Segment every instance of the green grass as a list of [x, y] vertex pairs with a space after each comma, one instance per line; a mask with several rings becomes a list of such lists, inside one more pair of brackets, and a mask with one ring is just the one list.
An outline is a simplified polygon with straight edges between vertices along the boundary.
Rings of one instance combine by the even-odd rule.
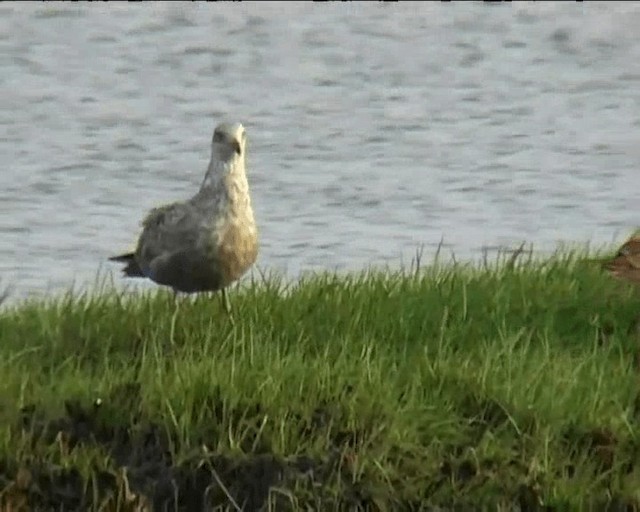
[[[640, 471], [638, 348], [635, 323], [640, 313], [640, 296], [633, 287], [608, 278], [583, 252], [568, 250], [543, 259], [520, 258], [481, 265], [439, 264], [399, 271], [377, 270], [345, 275], [309, 275], [290, 285], [272, 276], [230, 292], [235, 325], [226, 316], [217, 297], [201, 296], [180, 300], [177, 310], [170, 292], [124, 293], [110, 289], [6, 307], [0, 315], [0, 482], [4, 507], [26, 500], [33, 507], [70, 505], [96, 508], [124, 478], [117, 472], [123, 460], [139, 476], [129, 482], [133, 495], [153, 495], [153, 478], [142, 478], [144, 462], [114, 452], [117, 427], [126, 426], [131, 439], [157, 425], [166, 437], [168, 467], [181, 468], [178, 501], [184, 511], [187, 481], [196, 481], [197, 468], [208, 467], [209, 500], [223, 509], [297, 509], [334, 510], [343, 507], [389, 510], [457, 506], [493, 509], [602, 510], [619, 506], [640, 507]], [[266, 479], [271, 492], [243, 481], [242, 471]], [[85, 414], [92, 434], [84, 436], [69, 426]], [[82, 489], [86, 497], [67, 496], [53, 485]], [[313, 470], [311, 475], [291, 469], [305, 459]], [[21, 409], [30, 406], [37, 411], [20, 425]], [[97, 484], [101, 473], [113, 475], [109, 485]], [[125, 505], [115, 505], [114, 496], [104, 510], [126, 510]], [[255, 468], [269, 459], [271, 466], [261, 472]]]

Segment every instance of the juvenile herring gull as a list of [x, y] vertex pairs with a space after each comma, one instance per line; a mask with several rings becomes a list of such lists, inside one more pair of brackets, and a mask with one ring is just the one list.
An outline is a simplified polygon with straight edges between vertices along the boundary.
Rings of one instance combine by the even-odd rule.
[[603, 268], [609, 272], [613, 276], [619, 279], [629, 281], [636, 284], [640, 284], [640, 231], [631, 236], [620, 248], [615, 256], [603, 263]]
[[224, 308], [230, 315], [230, 306], [225, 288], [243, 275], [256, 261], [258, 251], [257, 228], [254, 220], [245, 168], [246, 136], [244, 127], [239, 123], [221, 123], [214, 129], [210, 163], [199, 191], [189, 200], [170, 204], [152, 209], [142, 222], [142, 230], [134, 252], [112, 257], [108, 260], [127, 264], [122, 271], [125, 276], [147, 278], [158, 284], [171, 287], [174, 292], [192, 293], [214, 291], [221, 291]]

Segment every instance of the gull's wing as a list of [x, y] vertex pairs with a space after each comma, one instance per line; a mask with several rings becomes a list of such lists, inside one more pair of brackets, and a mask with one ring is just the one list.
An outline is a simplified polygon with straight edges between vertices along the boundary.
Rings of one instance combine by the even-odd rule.
[[136, 258], [144, 274], [157, 283], [170, 286], [177, 290], [185, 292], [195, 292], [219, 289], [223, 283], [223, 273], [220, 267], [215, 249], [215, 234], [209, 226], [210, 219], [204, 216], [201, 209], [188, 202], [186, 203], [176, 203], [152, 210], [143, 222], [144, 229], [139, 242]]
[[170, 286], [179, 291], [190, 293], [204, 291], [214, 291], [220, 289], [223, 283], [223, 276], [215, 254], [208, 254], [201, 250], [190, 251], [186, 250], [178, 250], [173, 252], [166, 252], [155, 258], [149, 264], [149, 277], [157, 283]]
[[198, 231], [204, 220], [189, 203], [177, 202], [151, 210], [142, 222], [143, 230], [139, 238], [138, 245], [136, 251], [136, 257], [144, 273], [146, 274], [152, 261], [157, 258], [180, 251], [195, 251], [198, 240]]

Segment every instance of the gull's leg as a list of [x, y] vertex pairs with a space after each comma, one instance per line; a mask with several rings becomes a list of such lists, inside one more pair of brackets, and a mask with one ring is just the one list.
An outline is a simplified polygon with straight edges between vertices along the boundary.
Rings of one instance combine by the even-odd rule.
[[179, 308], [180, 303], [179, 303], [177, 290], [173, 289], [172, 288], [173, 294], [174, 311], [172, 315], [170, 329], [170, 341], [172, 345], [174, 343], [175, 329]]
[[221, 297], [223, 304], [223, 306], [231, 321], [232, 325], [235, 325], [233, 317], [231, 310], [231, 307], [229, 299], [225, 288], [222, 288], [221, 293]]
[[225, 289], [224, 287], [221, 291], [221, 297], [223, 304], [223, 306], [227, 314], [231, 315], [231, 309], [229, 299]]

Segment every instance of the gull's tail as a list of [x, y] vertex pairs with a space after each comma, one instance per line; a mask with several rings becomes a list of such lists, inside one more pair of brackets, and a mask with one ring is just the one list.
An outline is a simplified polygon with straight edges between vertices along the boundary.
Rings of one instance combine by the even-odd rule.
[[127, 253], [121, 255], [108, 258], [110, 262], [111, 261], [122, 263], [126, 263], [126, 266], [122, 270], [123, 274], [128, 277], [145, 277], [136, 261], [133, 253]]

